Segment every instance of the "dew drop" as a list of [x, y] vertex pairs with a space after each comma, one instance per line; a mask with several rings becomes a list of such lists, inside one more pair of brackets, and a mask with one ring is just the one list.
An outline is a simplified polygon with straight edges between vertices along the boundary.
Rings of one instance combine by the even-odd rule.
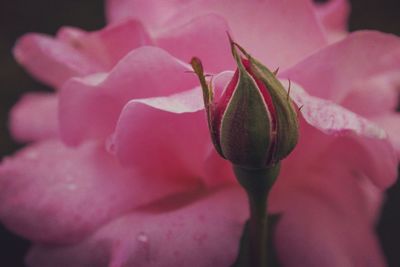
[[67, 184], [66, 186], [68, 190], [73, 191], [77, 189], [77, 185], [75, 184]]
[[112, 136], [108, 138], [105, 143], [106, 149], [110, 154], [115, 155], [116, 153], [116, 146], [114, 141], [114, 137]]
[[39, 154], [37, 152], [33, 151], [27, 151], [29, 152], [25, 153], [25, 157], [30, 160], [34, 160], [38, 158]]
[[143, 243], [147, 243], [148, 241], [148, 236], [144, 233], [142, 232], [138, 234], [137, 239], [139, 241]]

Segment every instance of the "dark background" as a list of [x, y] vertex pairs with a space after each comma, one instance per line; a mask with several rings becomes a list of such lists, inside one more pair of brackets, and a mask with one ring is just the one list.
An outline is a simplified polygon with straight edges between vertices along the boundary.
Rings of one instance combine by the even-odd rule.
[[[0, 0], [0, 158], [13, 152], [20, 147], [10, 137], [7, 128], [7, 114], [12, 106], [25, 91], [51, 90], [32, 79], [12, 58], [11, 50], [16, 39], [26, 32], [37, 32], [53, 34], [63, 25], [77, 26], [86, 30], [97, 30], [105, 25], [103, 6], [103, 1], [98, 0]], [[350, 19], [350, 30], [365, 29], [377, 29], [381, 31], [394, 33], [400, 36], [400, 0], [352, 0], [352, 11]], [[400, 266], [400, 184], [399, 182], [388, 191], [388, 198], [381, 219], [377, 228], [384, 251], [388, 259], [390, 266]], [[6, 230], [0, 224], [0, 266], [15, 267], [23, 266], [23, 258], [29, 246], [28, 242], [14, 235]]]

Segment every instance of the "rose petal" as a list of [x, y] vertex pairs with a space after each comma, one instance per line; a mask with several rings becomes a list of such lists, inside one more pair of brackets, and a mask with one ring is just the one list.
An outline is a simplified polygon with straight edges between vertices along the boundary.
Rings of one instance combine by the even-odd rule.
[[149, 25], [153, 28], [156, 26], [162, 26], [166, 19], [168, 19], [171, 15], [175, 14], [184, 6], [189, 4], [194, 0], [179, 0], [159, 1], [149, 0], [151, 1], [131, 0], [106, 0], [106, 14], [108, 21], [112, 24], [130, 18], [138, 19], [140, 21], [144, 22], [145, 25]]
[[[369, 170], [371, 162], [369, 156], [356, 140], [349, 136], [335, 139], [319, 157], [315, 159], [314, 163], [304, 166], [302, 170], [295, 172], [283, 164], [281, 175], [272, 190], [269, 200], [270, 205], [270, 211], [282, 213], [281, 220], [278, 224], [276, 240], [278, 250], [282, 263], [291, 266], [366, 266], [371, 262], [373, 266], [383, 266], [383, 259], [376, 238], [373, 234], [373, 229], [379, 214], [379, 208], [382, 202], [382, 194], [387, 187], [378, 187], [372, 183]], [[302, 157], [307, 155], [298, 150], [294, 153], [302, 153]], [[377, 160], [374, 165], [381, 163]], [[395, 163], [391, 168], [396, 169]], [[394, 174], [392, 181], [396, 178]]]
[[400, 85], [400, 76], [398, 71], [391, 72], [387, 72], [381, 75], [376, 75], [354, 84], [347, 96], [342, 101], [340, 105], [354, 112], [372, 120], [375, 117], [395, 112], [398, 105], [398, 89]]
[[190, 67], [158, 48], [154, 47], [141, 47], [131, 52], [125, 57], [108, 73], [100, 73], [80, 79], [72, 79], [62, 88], [60, 98], [60, 125], [62, 138], [67, 144], [74, 145], [79, 144], [84, 138], [105, 138], [112, 133], [123, 106], [131, 99], [168, 95], [190, 89], [196, 86], [198, 82], [194, 74], [188, 73]]
[[84, 32], [80, 30], [68, 27], [63, 28], [58, 32], [57, 37], [68, 43], [83, 53], [95, 59], [108, 70], [109, 70], [122, 58], [130, 51], [141, 46], [152, 44], [152, 40], [140, 22], [135, 20], [129, 19], [117, 24], [110, 25], [98, 31], [90, 32]]
[[190, 179], [202, 177], [203, 163], [209, 149], [209, 135], [205, 115], [203, 102], [200, 87], [195, 89], [167, 97], [131, 100], [124, 108], [118, 121], [113, 139], [110, 145], [116, 155], [124, 165], [133, 166], [148, 176], [162, 176], [171, 179]]
[[326, 34], [328, 38], [331, 42], [337, 41], [345, 37], [347, 34], [348, 17], [350, 13], [350, 5], [347, 0], [330, 0], [323, 3], [314, 3], [315, 10], [317, 16], [324, 28]]
[[[113, 22], [130, 17], [143, 21], [156, 36], [159, 29], [167, 25], [171, 27], [184, 24], [196, 17], [212, 13], [225, 18], [236, 41], [248, 50], [252, 55], [272, 68], [283, 67], [293, 64], [308, 54], [325, 44], [325, 39], [315, 16], [312, 4], [307, 0], [301, 0], [290, 2], [277, 0], [271, 1], [254, 1], [250, 4], [244, 0], [234, 1], [228, 0], [216, 1], [212, 0], [192, 1], [183, 1], [179, 0], [162, 2], [152, 0], [144, 2], [136, 0], [108, 0], [107, 5], [108, 18]], [[203, 42], [199, 38], [197, 42]]]
[[115, 267], [130, 266], [162, 267], [195, 266], [199, 267], [220, 266], [230, 266], [235, 260], [244, 221], [247, 216], [247, 207], [244, 194], [240, 188], [232, 188], [205, 197], [179, 209], [172, 210], [166, 213], [156, 214], [145, 212], [137, 212], [114, 221], [99, 230], [94, 236], [75, 246], [57, 247], [36, 246], [30, 253], [28, 257], [28, 263], [33, 267], [57, 266], [61, 265], [65, 267], [74, 266], [111, 266]]
[[84, 238], [102, 224], [141, 205], [147, 204], [173, 193], [188, 189], [187, 185], [168, 180], [161, 176], [149, 178], [140, 177], [132, 168], [122, 168], [117, 161], [105, 151], [102, 144], [92, 143], [86, 143], [78, 148], [71, 149], [66, 147], [57, 141], [49, 141], [38, 143], [23, 150], [16, 155], [3, 161], [0, 167], [0, 219], [8, 228], [29, 239], [40, 242], [67, 243], [75, 242]]
[[34, 141], [57, 137], [59, 133], [58, 130], [58, 120], [57, 116], [58, 102], [57, 95], [46, 93], [30, 93], [24, 95], [22, 98], [11, 110], [10, 127], [13, 137], [22, 142]]
[[189, 62], [193, 56], [200, 58], [207, 71], [213, 73], [227, 69], [233, 68], [233, 62], [231, 54], [229, 50], [229, 45], [227, 35], [229, 29], [224, 19], [214, 14], [210, 14], [196, 18], [183, 25], [168, 29], [159, 34], [157, 38], [157, 45], [161, 47], [175, 56], [187, 62]]
[[400, 114], [398, 113], [394, 113], [392, 114], [388, 114], [381, 116], [375, 117], [374, 120], [375, 122], [385, 129], [388, 134], [389, 139], [393, 145], [397, 153], [397, 156], [399, 160], [400, 158], [400, 134], [399, 136], [400, 128]]
[[305, 194], [293, 200], [291, 208], [284, 213], [277, 227], [276, 238], [277, 249], [280, 261], [286, 266], [325, 266], [329, 267], [344, 266], [386, 266], [376, 238], [373, 234], [373, 227], [361, 220], [354, 217], [348, 217], [331, 209], [330, 204], [322, 201], [317, 197]]
[[[303, 89], [297, 85], [292, 83], [291, 88], [290, 95], [294, 101], [301, 109], [301, 113], [306, 122], [326, 134], [340, 137], [347, 135], [352, 137], [359, 144], [363, 147], [366, 159], [369, 162], [368, 167], [368, 175], [378, 187], [386, 187], [394, 182], [396, 175], [396, 169], [397, 161], [392, 147], [388, 141], [385, 131], [372, 122], [356, 114], [329, 101], [310, 96]], [[316, 138], [311, 135], [303, 135], [308, 136], [301, 148], [297, 147], [296, 150], [311, 151], [315, 153], [324, 149]], [[311, 144], [314, 149], [307, 149], [307, 144]], [[313, 143], [317, 143], [320, 148], [316, 148]], [[323, 141], [326, 145], [330, 142]], [[303, 162], [298, 159], [297, 162]]]
[[14, 55], [17, 61], [25, 67], [32, 75], [51, 86], [58, 88], [68, 79], [72, 77], [77, 77], [100, 71], [104, 68], [86, 55], [79, 53], [79, 51], [60, 41], [45, 35], [31, 33], [24, 36], [18, 40], [14, 49]]
[[346, 39], [322, 49], [283, 73], [280, 77], [289, 79], [296, 82], [306, 89], [309, 94], [336, 102], [341, 102], [351, 91], [355, 87], [360, 88], [359, 83], [370, 78], [374, 75], [380, 75], [383, 73], [396, 71], [397, 73], [400, 68], [400, 41], [397, 37], [387, 34], [369, 31], [363, 31], [350, 34]]

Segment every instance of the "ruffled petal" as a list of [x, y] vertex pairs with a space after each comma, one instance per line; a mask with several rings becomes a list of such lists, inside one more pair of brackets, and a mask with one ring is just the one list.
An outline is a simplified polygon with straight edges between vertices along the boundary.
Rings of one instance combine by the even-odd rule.
[[58, 141], [48, 141], [25, 148], [13, 157], [4, 159], [0, 167], [0, 219], [10, 229], [31, 240], [39, 242], [48, 242], [62, 244], [76, 242], [82, 239], [104, 223], [135, 208], [152, 202], [173, 193], [190, 190], [189, 186], [159, 177], [144, 178], [139, 176], [132, 168], [124, 168], [110, 155], [105, 151], [102, 144], [90, 143], [83, 144], [78, 148], [71, 149], [66, 147]]
[[95, 267], [106, 266], [120, 267], [124, 266], [171, 267], [195, 266], [199, 267], [222, 266], [230, 266], [235, 260], [244, 222], [247, 216], [247, 206], [244, 193], [240, 188], [231, 188], [204, 197], [183, 207], [159, 214], [154, 214], [150, 212], [136, 212], [109, 223], [90, 238], [75, 246], [57, 247], [36, 246], [30, 253], [28, 257], [28, 263], [33, 267], [62, 266], [66, 267], [87, 266]]
[[10, 118], [10, 127], [13, 137], [19, 141], [24, 142], [34, 141], [57, 137], [59, 135], [58, 126], [58, 120], [57, 116], [58, 112], [58, 102], [57, 95], [46, 93], [30, 93], [23, 96], [21, 100], [12, 108]]
[[[216, 1], [212, 0], [190, 1], [175, 0], [161, 3], [153, 0], [144, 2], [137, 0], [108, 0], [107, 5], [108, 18], [113, 22], [130, 17], [138, 19], [148, 26], [150, 31], [157, 35], [159, 30], [166, 26], [170, 27], [183, 25], [194, 18], [211, 13], [219, 15], [226, 20], [234, 38], [256, 58], [265, 63], [272, 68], [285, 67], [295, 63], [306, 55], [319, 48], [325, 44], [325, 40], [314, 12], [312, 4], [307, 0], [300, 0], [293, 2], [289, 2], [277, 0], [271, 1], [247, 1], [243, 0], [235, 1], [228, 0]], [[192, 43], [203, 42], [199, 38]]]
[[201, 89], [196, 87], [195, 89], [167, 97], [161, 97], [131, 100], [124, 108], [119, 118], [113, 138], [110, 143], [111, 149], [121, 161], [125, 165], [134, 167], [148, 176], [163, 176], [172, 179], [190, 179], [202, 177], [203, 163], [209, 149], [209, 135], [205, 115]]
[[141, 47], [131, 52], [125, 57], [108, 73], [98, 73], [81, 79], [75, 78], [67, 82], [61, 91], [60, 100], [60, 126], [62, 138], [67, 144], [74, 145], [79, 144], [84, 138], [106, 138], [113, 132], [119, 115], [124, 105], [131, 99], [170, 95], [196, 87], [198, 82], [192, 73], [187, 73], [192, 70], [185, 64], [158, 48], [154, 47]]
[[[327, 135], [333, 135], [333, 137], [348, 136], [353, 138], [364, 150], [364, 157], [360, 158], [360, 166], [366, 166], [368, 175], [376, 185], [384, 188], [393, 183], [396, 177], [396, 172], [397, 160], [392, 147], [388, 140], [385, 131], [372, 122], [352, 112], [329, 101], [308, 95], [302, 88], [297, 85], [292, 83], [290, 95], [294, 101], [300, 108], [302, 116], [306, 122]], [[322, 144], [331, 144], [327, 137], [316, 137], [311, 134], [307, 133], [301, 139], [305, 139], [302, 146], [297, 146], [295, 151], [313, 151], [314, 154], [326, 148]], [[298, 162], [305, 162], [297, 158]], [[369, 165], [363, 165], [366, 161]]]
[[347, 35], [347, 31], [348, 19], [350, 12], [350, 5], [347, 0], [330, 0], [323, 3], [314, 3], [315, 10], [316, 14], [322, 25], [328, 38], [332, 42], [337, 41], [343, 38]]
[[88, 56], [81, 53], [74, 48], [60, 41], [45, 35], [32, 33], [24, 36], [18, 40], [14, 49], [14, 55], [17, 61], [22, 65], [35, 77], [53, 87], [58, 88], [68, 79], [72, 77], [78, 77], [104, 70], [102, 66]]
[[331, 100], [337, 103], [343, 101], [350, 92], [355, 88], [362, 88], [362, 83], [369, 80], [375, 75], [381, 75], [386, 72], [391, 73], [390, 76], [395, 70], [399, 76], [400, 62], [400, 39], [392, 35], [369, 31], [363, 31], [350, 34], [346, 39], [322, 49], [284, 72], [281, 76], [296, 82], [306, 89], [309, 94], [322, 98]]

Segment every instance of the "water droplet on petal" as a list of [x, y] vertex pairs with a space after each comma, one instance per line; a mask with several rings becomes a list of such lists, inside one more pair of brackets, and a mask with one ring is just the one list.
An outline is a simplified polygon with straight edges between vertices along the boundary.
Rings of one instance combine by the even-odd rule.
[[34, 160], [38, 158], [39, 154], [35, 151], [29, 151], [25, 153], [25, 157], [30, 160]]
[[137, 239], [139, 241], [143, 243], [147, 243], [148, 241], [148, 236], [144, 233], [142, 232], [138, 234]]
[[116, 153], [116, 146], [114, 140], [114, 136], [110, 136], [106, 141], [105, 143], [106, 149], [110, 154], [115, 155]]

